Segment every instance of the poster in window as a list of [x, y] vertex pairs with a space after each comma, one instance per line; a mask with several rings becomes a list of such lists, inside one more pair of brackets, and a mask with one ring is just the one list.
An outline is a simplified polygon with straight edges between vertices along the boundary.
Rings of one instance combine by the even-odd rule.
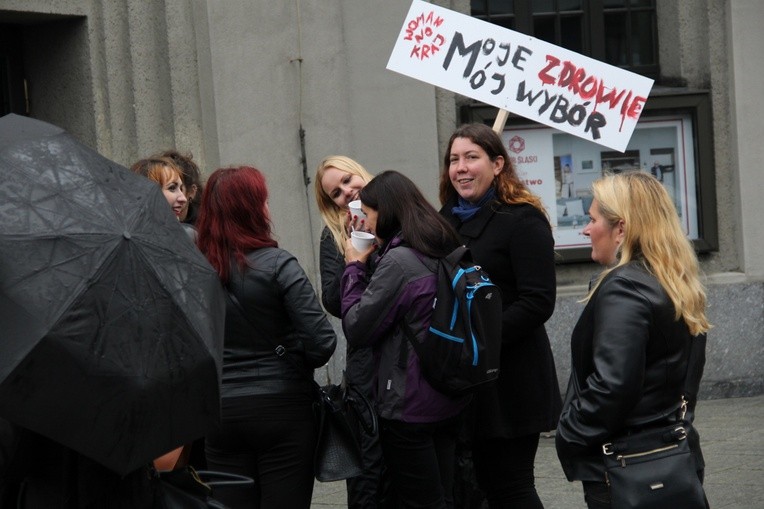
[[591, 183], [605, 173], [617, 173], [633, 171], [649, 172], [661, 181], [673, 200], [681, 220], [683, 229], [690, 239], [698, 239], [698, 214], [696, 190], [696, 167], [691, 115], [687, 114], [641, 118], [625, 151], [602, 150], [602, 146], [544, 126], [509, 126], [503, 134], [510, 156], [522, 180], [542, 199], [553, 227], [556, 249], [590, 247], [589, 239], [582, 232], [589, 220], [588, 212], [592, 202]]

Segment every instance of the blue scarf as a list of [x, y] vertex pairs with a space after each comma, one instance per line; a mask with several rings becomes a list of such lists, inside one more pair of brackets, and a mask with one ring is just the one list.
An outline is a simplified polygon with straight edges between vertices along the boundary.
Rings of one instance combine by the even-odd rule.
[[458, 199], [458, 206], [452, 207], [451, 212], [463, 222], [465, 222], [472, 218], [480, 209], [484, 205], [495, 197], [495, 189], [492, 185], [478, 202], [473, 204], [459, 196]]

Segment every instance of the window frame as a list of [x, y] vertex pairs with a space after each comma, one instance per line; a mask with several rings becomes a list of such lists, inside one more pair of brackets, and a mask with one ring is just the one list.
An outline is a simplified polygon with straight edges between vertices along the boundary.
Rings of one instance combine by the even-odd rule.
[[[653, 63], [644, 65], [634, 65], [630, 62], [622, 67], [633, 72], [655, 79], [659, 78], [660, 74], [659, 57], [659, 42], [657, 26], [657, 0], [650, 0], [651, 4], [647, 6], [632, 5], [628, 3], [620, 7], [605, 7], [604, 0], [582, 0], [581, 9], [573, 11], [560, 11], [557, 5], [554, 11], [535, 16], [555, 17], [556, 34], [556, 40], [550, 42], [563, 47], [559, 31], [561, 18], [573, 16], [578, 14], [582, 16], [582, 50], [567, 48], [606, 63], [605, 45], [605, 15], [617, 12], [623, 12], [630, 16], [635, 12], [652, 11], [652, 33]], [[478, 19], [508, 27], [506, 23], [497, 22], [504, 20], [512, 20], [514, 25], [511, 29], [534, 37], [534, 14], [531, 5], [532, 0], [514, 0], [514, 12], [510, 14], [492, 14], [489, 7], [491, 0], [484, 0], [486, 14], [473, 15]], [[631, 45], [631, 21], [627, 25], [627, 36], [625, 40], [627, 44]], [[631, 51], [626, 52], [631, 56]]]

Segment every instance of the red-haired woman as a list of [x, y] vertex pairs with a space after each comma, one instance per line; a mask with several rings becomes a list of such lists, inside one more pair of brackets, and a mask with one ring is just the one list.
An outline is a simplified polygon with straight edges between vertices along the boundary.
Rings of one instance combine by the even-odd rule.
[[[189, 200], [186, 195], [187, 189], [184, 183], [185, 175], [183, 168], [172, 159], [168, 157], [153, 156], [135, 162], [130, 168], [133, 172], [141, 175], [151, 180], [159, 185], [174, 214], [180, 221], [188, 209]], [[182, 223], [184, 229], [191, 240], [196, 241], [196, 231], [190, 224]]]
[[[242, 166], [215, 170], [206, 182], [197, 223], [198, 246], [218, 273], [229, 293], [226, 316], [222, 386], [222, 423], [220, 429], [207, 436], [206, 449], [209, 468], [249, 476], [255, 480], [254, 490], [220, 490], [215, 496], [232, 508], [310, 508], [314, 480], [313, 457], [316, 439], [313, 410], [312, 371], [328, 362], [336, 346], [336, 336], [307, 277], [294, 256], [279, 248], [272, 236], [265, 178], [258, 169]], [[287, 352], [282, 356], [276, 355], [277, 345]]]
[[131, 167], [131, 171], [141, 175], [157, 183], [161, 188], [163, 193], [176, 217], [180, 218], [182, 211], [187, 205], [188, 200], [185, 194], [185, 190], [183, 182], [183, 170], [178, 166], [171, 159], [162, 157], [151, 157], [146, 159], [142, 159], [134, 163]]

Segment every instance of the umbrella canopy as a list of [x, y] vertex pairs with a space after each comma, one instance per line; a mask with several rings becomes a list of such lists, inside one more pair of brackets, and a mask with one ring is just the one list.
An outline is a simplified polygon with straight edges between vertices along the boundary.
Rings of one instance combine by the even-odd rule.
[[204, 435], [220, 418], [219, 396], [225, 304], [224, 293], [216, 273], [189, 239], [169, 207], [158, 185], [97, 154], [61, 129], [42, 122], [11, 114], [0, 119], [0, 416], [62, 444], [123, 475], [167, 451]]

